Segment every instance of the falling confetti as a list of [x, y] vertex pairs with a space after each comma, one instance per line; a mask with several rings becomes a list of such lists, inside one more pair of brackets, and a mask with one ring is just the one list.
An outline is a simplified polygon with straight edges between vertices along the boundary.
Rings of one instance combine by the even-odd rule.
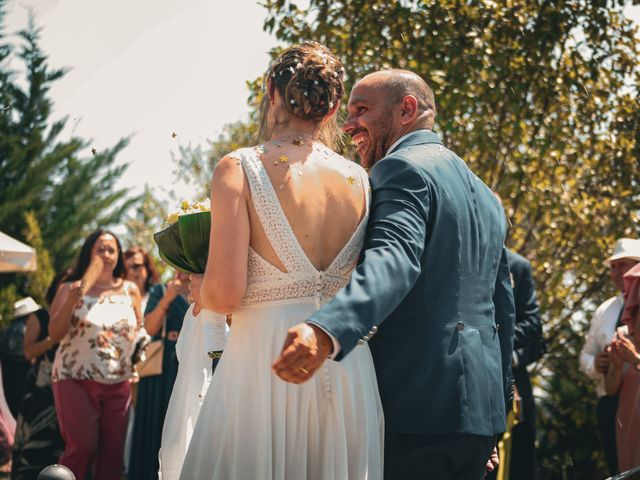
[[97, 151], [95, 147], [90, 149], [92, 150], [91, 151], [94, 156], [97, 154]]
[[292, 140], [293, 145], [300, 146], [304, 144], [304, 143], [303, 139], [299, 138]]
[[178, 135], [174, 132], [173, 131], [171, 136], [174, 140], [177, 136]]
[[285, 163], [287, 163], [289, 159], [288, 158], [286, 155], [281, 155], [279, 158], [280, 162]]
[[347, 179], [347, 181], [350, 185], [354, 185], [355, 181], [355, 178], [351, 176], [350, 175]]

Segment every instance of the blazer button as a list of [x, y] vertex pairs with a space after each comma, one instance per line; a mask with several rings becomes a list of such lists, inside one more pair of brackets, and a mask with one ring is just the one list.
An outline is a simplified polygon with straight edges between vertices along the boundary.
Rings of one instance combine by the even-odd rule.
[[378, 327], [376, 326], [372, 326], [371, 330], [374, 334], [378, 331]]
[[460, 322], [457, 323], [456, 326], [457, 331], [463, 331], [465, 327], [464, 323], [460, 321]]

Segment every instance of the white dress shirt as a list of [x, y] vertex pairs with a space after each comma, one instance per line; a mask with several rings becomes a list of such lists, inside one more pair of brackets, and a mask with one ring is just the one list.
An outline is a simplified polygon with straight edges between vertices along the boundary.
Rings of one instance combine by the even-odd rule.
[[607, 300], [598, 307], [593, 317], [590, 328], [587, 334], [585, 344], [580, 354], [580, 369], [588, 376], [593, 379], [598, 381], [597, 390], [598, 398], [605, 395], [604, 381], [605, 375], [597, 372], [595, 368], [595, 355], [603, 351], [613, 338], [616, 331], [616, 325], [624, 302], [622, 294]]

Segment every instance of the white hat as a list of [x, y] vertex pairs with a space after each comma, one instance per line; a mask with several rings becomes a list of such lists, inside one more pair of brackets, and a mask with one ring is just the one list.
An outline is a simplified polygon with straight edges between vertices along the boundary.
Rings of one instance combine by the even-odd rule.
[[26, 297], [21, 299], [14, 303], [14, 317], [16, 318], [24, 316], [34, 312], [42, 308], [41, 306], [36, 303], [32, 297]]
[[604, 263], [608, 267], [612, 261], [620, 259], [632, 259], [640, 262], [640, 240], [629, 238], [621, 238], [616, 241], [612, 255], [605, 260]]

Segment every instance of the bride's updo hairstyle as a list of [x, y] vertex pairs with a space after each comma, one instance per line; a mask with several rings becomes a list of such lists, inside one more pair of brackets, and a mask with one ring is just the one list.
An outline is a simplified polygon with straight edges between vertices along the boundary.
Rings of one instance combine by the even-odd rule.
[[[267, 139], [270, 134], [267, 130], [267, 116], [269, 108], [270, 94], [277, 90], [283, 100], [286, 111], [300, 119], [320, 123], [331, 113], [344, 94], [343, 78], [345, 69], [342, 64], [327, 47], [317, 42], [308, 41], [287, 49], [273, 62], [265, 75], [264, 84], [268, 90], [263, 99], [260, 111], [260, 140]], [[332, 148], [340, 135], [335, 115], [324, 124], [319, 139]]]

